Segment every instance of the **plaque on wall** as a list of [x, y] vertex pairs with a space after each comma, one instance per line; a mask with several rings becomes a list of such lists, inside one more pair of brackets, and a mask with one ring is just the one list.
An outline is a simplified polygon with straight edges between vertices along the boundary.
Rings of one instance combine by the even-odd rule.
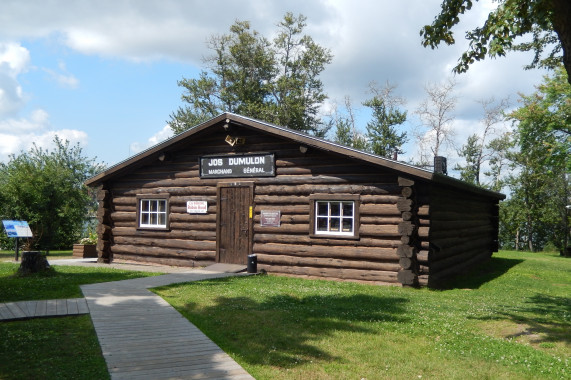
[[200, 178], [226, 178], [249, 177], [268, 177], [275, 176], [275, 159], [273, 153], [260, 153], [258, 154], [224, 155], [210, 156], [204, 156], [200, 158]]
[[207, 201], [187, 201], [187, 213], [192, 214], [206, 214], [208, 206]]
[[277, 210], [261, 210], [260, 215], [260, 225], [264, 227], [280, 227], [281, 211]]

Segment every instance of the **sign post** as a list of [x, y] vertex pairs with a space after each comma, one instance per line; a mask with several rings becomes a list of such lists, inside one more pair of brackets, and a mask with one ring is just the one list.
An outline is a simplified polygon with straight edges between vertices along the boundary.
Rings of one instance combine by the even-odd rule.
[[29, 238], [33, 237], [32, 232], [27, 222], [28, 221], [24, 221], [2, 220], [6, 234], [9, 237], [15, 238], [15, 260], [18, 261], [19, 257], [19, 238]]

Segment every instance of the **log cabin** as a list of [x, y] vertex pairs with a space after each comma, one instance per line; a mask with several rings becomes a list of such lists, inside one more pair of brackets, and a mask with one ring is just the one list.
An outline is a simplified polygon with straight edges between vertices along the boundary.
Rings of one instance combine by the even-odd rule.
[[224, 113], [152, 147], [90, 178], [86, 184], [97, 189], [98, 211], [98, 261], [108, 263], [117, 260], [195, 267], [217, 262], [247, 265], [248, 255], [256, 255], [258, 269], [277, 274], [413, 286], [432, 286], [448, 276], [455, 275], [488, 258], [498, 249], [498, 206], [504, 195], [473, 186], [442, 174], [353, 149], [293, 130], [231, 113]]

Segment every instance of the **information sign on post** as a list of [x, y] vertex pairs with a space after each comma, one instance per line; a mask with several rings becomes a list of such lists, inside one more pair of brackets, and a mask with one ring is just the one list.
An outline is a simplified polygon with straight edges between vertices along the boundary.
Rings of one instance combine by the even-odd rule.
[[15, 260], [18, 261], [19, 251], [19, 238], [29, 238], [33, 237], [32, 231], [26, 221], [2, 220], [7, 237], [15, 238]]

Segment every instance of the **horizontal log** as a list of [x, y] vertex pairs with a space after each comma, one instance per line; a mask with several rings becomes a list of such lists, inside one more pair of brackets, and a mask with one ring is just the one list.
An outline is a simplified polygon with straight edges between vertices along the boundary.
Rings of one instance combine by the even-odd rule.
[[215, 260], [216, 251], [195, 251], [183, 249], [152, 247], [147, 247], [121, 244], [123, 245], [113, 245], [111, 248], [113, 254], [127, 254], [135, 256], [151, 256], [159, 258], [183, 259], [196, 260]]
[[427, 263], [429, 262], [430, 252], [427, 250], [420, 250], [416, 255], [417, 261], [423, 263]]
[[114, 189], [114, 194], [117, 196], [133, 196], [145, 194], [167, 194], [181, 196], [200, 196], [204, 195], [211, 196], [215, 196], [217, 192], [216, 186], [211, 186], [203, 185], [198, 182], [195, 186], [177, 187], [158, 187], [153, 189], [123, 188]]
[[388, 224], [397, 225], [402, 222], [402, 218], [397, 216], [360, 216], [360, 224], [363, 225], [367, 224], [378, 225], [383, 225]]
[[254, 242], [259, 243], [272, 243], [289, 244], [293, 242], [297, 244], [310, 244], [316, 246], [343, 246], [366, 247], [396, 248], [401, 244], [399, 239], [388, 239], [384, 238], [380, 239], [368, 238], [362, 238], [357, 240], [349, 239], [351, 240], [338, 239], [316, 238], [308, 236], [304, 236], [296, 235], [292, 236], [287, 234], [270, 234], [258, 233], [254, 235]]
[[360, 208], [360, 215], [370, 215], [381, 216], [379, 215], [388, 216], [401, 216], [401, 213], [395, 205], [389, 204], [362, 204]]
[[170, 225], [170, 229], [173, 230], [179, 230], [190, 231], [194, 230], [207, 231], [215, 231], [216, 229], [216, 224], [214, 223], [203, 223], [195, 222], [191, 223], [181, 222], [171, 222]]
[[360, 236], [368, 236], [383, 237], [396, 238], [400, 238], [401, 234], [400, 234], [398, 229], [398, 225], [361, 225], [359, 231]]
[[135, 227], [115, 227], [113, 230], [113, 235], [116, 236], [131, 237], [129, 236], [138, 237], [150, 237], [156, 239], [178, 239], [201, 240], [207, 240], [216, 241], [216, 233], [215, 229], [211, 231], [195, 230], [172, 230], [168, 231], [152, 230], [138, 229]]
[[316, 165], [314, 160], [314, 165], [302, 167], [281, 167], [277, 166], [276, 171], [277, 175], [313, 175], [313, 176], [326, 174], [331, 175], [343, 175], [364, 174], [368, 174], [375, 172], [374, 168], [361, 165], [352, 165], [347, 163], [347, 161], [343, 163], [331, 165]]
[[366, 261], [347, 260], [332, 258], [297, 257], [295, 256], [279, 255], [257, 254], [258, 264], [297, 266], [339, 268], [361, 269], [368, 270], [391, 271], [397, 272], [399, 269], [399, 264], [395, 263], [385, 263]]
[[135, 205], [128, 206], [126, 205], [113, 205], [113, 212], [137, 212], [137, 206]]
[[420, 226], [422, 227], [418, 227], [417, 232], [419, 238], [428, 238], [430, 233], [431, 232], [430, 227]]
[[[280, 218], [280, 223], [289, 224], [293, 224], [302, 223], [308, 225], [310, 219], [309, 215], [295, 215], [283, 214]], [[261, 218], [260, 214], [256, 214], [254, 217], [254, 222], [256, 223], [260, 223]]]
[[270, 273], [277, 273], [309, 277], [328, 278], [341, 280], [364, 281], [369, 282], [392, 283], [397, 283], [397, 273], [389, 271], [376, 271], [352, 269], [323, 268], [307, 267], [278, 266], [276, 265], [260, 265], [258, 269], [263, 269]]
[[466, 241], [454, 246], [450, 246], [444, 249], [443, 248], [437, 249], [440, 247], [436, 244], [433, 244], [434, 249], [432, 251], [431, 259], [431, 263], [439, 261], [445, 259], [449, 257], [458, 255], [462, 254], [467, 251], [475, 250], [487, 250], [492, 251], [493, 240], [489, 239], [475, 239]]
[[431, 218], [430, 222], [430, 226], [435, 230], [463, 229], [467, 229], [483, 227], [494, 226], [490, 220], [483, 219], [485, 220], [478, 219], [470, 220], [458, 220], [454, 221], [448, 220], [447, 221], [437, 220]]
[[489, 220], [495, 217], [492, 213], [482, 212], [467, 212], [464, 210], [460, 209], [453, 211], [442, 211], [434, 210], [430, 216], [431, 220], [446, 221], [476, 220]]
[[254, 243], [253, 250], [254, 253], [263, 253], [277, 255], [283, 255], [313, 257], [372, 260], [380, 261], [384, 260], [393, 261], [399, 260], [395, 249], [391, 248], [361, 247], [352, 247], [340, 246], [336, 247], [326, 246], [308, 246], [295, 244]]
[[272, 185], [266, 185], [260, 184], [255, 187], [255, 195], [273, 195], [277, 194], [288, 195], [309, 195], [319, 193], [326, 194], [324, 193], [334, 194], [345, 193], [350, 194], [373, 195], [398, 195], [400, 188], [394, 184], [366, 184], [344, 185], [300, 185], [294, 186]]
[[480, 247], [476, 247], [465, 251], [461, 253], [438, 260], [431, 260], [429, 264], [431, 273], [438, 273], [446, 268], [453, 267], [468, 261], [472, 259], [473, 257], [481, 255], [485, 252], [490, 258], [493, 252], [489, 249]]
[[148, 264], [165, 265], [169, 266], [190, 267], [203, 267], [209, 265], [214, 264], [214, 259], [199, 260], [189, 259], [182, 259], [168, 258], [149, 256], [137, 256], [124, 253], [117, 253], [114, 257], [114, 262], [119, 262], [123, 261], [132, 262], [138, 262]]
[[266, 205], [262, 205], [256, 204], [254, 208], [255, 213], [258, 214], [263, 210], [274, 211], [280, 211], [282, 215], [287, 214], [294, 214], [309, 215], [310, 208], [308, 203], [304, 205], [300, 205], [292, 206], [290, 205], [281, 207], [277, 205], [272, 205], [270, 206]]
[[418, 207], [417, 215], [420, 217], [428, 217], [430, 214], [430, 206], [426, 205], [424, 205]]
[[452, 237], [457, 237], [464, 238], [468, 239], [474, 237], [480, 237], [489, 234], [490, 237], [497, 236], [497, 230], [492, 226], [485, 226], [469, 228], [459, 229], [436, 229], [431, 226], [430, 228], [426, 227], [419, 227], [419, 237], [420, 235], [420, 231], [424, 228], [429, 229], [430, 231], [431, 242], [433, 242], [440, 239]]
[[169, 219], [170, 222], [193, 223], [206, 223], [210, 222], [215, 224], [217, 219], [216, 220], [217, 215], [213, 213], [201, 214], [197, 214], [179, 213], [171, 212]]
[[[288, 224], [284, 223], [277, 227], [262, 226], [258, 224], [254, 224], [254, 232], [256, 233], [271, 234], [275, 233], [280, 234], [303, 234], [308, 235], [310, 231], [309, 230], [309, 224]], [[292, 237], [292, 239], [296, 239], [296, 237]]]
[[480, 252], [479, 254], [475, 254], [465, 261], [461, 262], [456, 265], [441, 269], [437, 271], [430, 267], [430, 273], [429, 282], [428, 286], [435, 287], [442, 285], [445, 280], [450, 277], [464, 273], [475, 266], [482, 262], [489, 260], [492, 255], [488, 252]]
[[192, 200], [197, 201], [207, 201], [209, 205], [212, 204], [216, 204], [217, 200], [216, 195], [209, 196], [205, 195], [197, 196], [199, 195], [193, 196], [183, 196], [178, 195], [174, 196], [170, 196], [169, 200], [169, 204], [172, 206], [174, 205], [178, 206], [182, 206], [186, 207], [187, 202]]
[[131, 236], [127, 237], [121, 236], [115, 236], [114, 241], [116, 245], [121, 244], [150, 247], [167, 248], [177, 248], [196, 251], [216, 251], [216, 241], [205, 241], [187, 240], [168, 238], [170, 239], [158, 239], [150, 237], [135, 237]]

